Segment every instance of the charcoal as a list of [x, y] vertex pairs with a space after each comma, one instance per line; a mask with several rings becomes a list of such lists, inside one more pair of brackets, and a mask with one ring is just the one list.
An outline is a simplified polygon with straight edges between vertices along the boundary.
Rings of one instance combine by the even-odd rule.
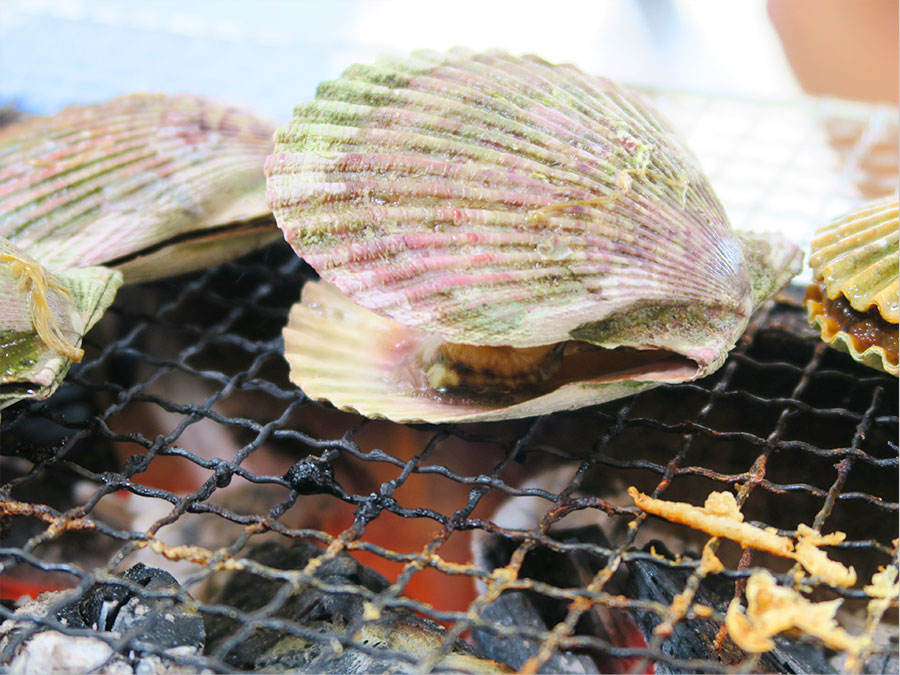
[[[488, 625], [510, 627], [519, 629], [528, 628], [545, 633], [548, 627], [532, 600], [530, 592], [520, 591], [506, 592], [483, 608], [480, 616]], [[486, 628], [479, 627], [472, 630], [475, 643], [486, 657], [506, 664], [516, 670], [520, 670], [527, 660], [536, 655], [542, 641], [521, 636], [503, 637]], [[589, 656], [565, 651], [556, 650], [537, 672], [544, 673], [599, 673], [597, 666]]]
[[[148, 598], [136, 594], [128, 587], [109, 584], [96, 584], [90, 588], [80, 601], [61, 610], [57, 615], [57, 619], [73, 627], [81, 627], [130, 635], [134, 640], [162, 649], [181, 647], [191, 647], [199, 651], [205, 643], [205, 631], [202, 618], [196, 612], [171, 598]], [[122, 574], [122, 578], [150, 591], [169, 591], [176, 592], [179, 588], [178, 583], [170, 573], [139, 563]]]
[[[304, 627], [321, 637], [317, 640], [290, 635], [282, 637], [254, 660], [252, 670], [260, 672], [345, 673], [419, 672], [415, 663], [440, 648], [442, 629], [432, 621], [396, 612], [384, 612], [378, 620], [365, 622], [353, 641], [369, 649], [363, 650], [348, 646], [336, 652], [328, 642], [335, 632], [334, 624], [313, 622]], [[440, 657], [432, 672], [511, 672], [501, 664], [482, 658], [464, 642], [457, 641], [447, 654]]]
[[[301, 585], [293, 590], [275, 611], [265, 615], [292, 622], [297, 630], [254, 629], [248, 637], [229, 647], [226, 643], [240, 629], [240, 622], [219, 615], [208, 616], [207, 623], [211, 653], [226, 645], [225, 662], [234, 668], [265, 672], [331, 672], [335, 673], [392, 672], [415, 672], [415, 663], [441, 648], [444, 631], [437, 623], [404, 610], [383, 609], [375, 620], [360, 621], [364, 610], [364, 598], [349, 588], [347, 593], [325, 592], [311, 585]], [[286, 582], [264, 578], [247, 571], [235, 573], [222, 590], [220, 601], [247, 613], [266, 608]], [[344, 552], [317, 567], [313, 575], [317, 580], [332, 585], [354, 585], [376, 593], [384, 591], [390, 584], [386, 579]], [[289, 548], [267, 541], [251, 550], [247, 557], [270, 567], [287, 570], [303, 569], [311, 558], [321, 555], [325, 550], [307, 542], [295, 542]], [[438, 660], [434, 671], [450, 670], [457, 672], [506, 672], [502, 665], [484, 659], [465, 643], [458, 640]], [[354, 623], [360, 624], [352, 644], [334, 651], [332, 638]]]
[[[201, 672], [175, 660], [199, 654], [205, 643], [205, 632], [202, 618], [193, 609], [170, 597], [160, 598], [146, 597], [125, 586], [111, 583], [99, 583], [93, 585], [78, 599], [53, 612], [52, 608], [73, 591], [45, 593], [21, 608], [16, 614], [41, 616], [60, 623], [67, 629], [88, 629], [100, 632], [115, 639], [127, 638], [127, 656], [115, 653], [108, 641], [83, 635], [68, 635], [40, 624], [32, 636], [24, 632], [33, 624], [13, 618], [0, 626], [0, 644], [4, 658], [9, 658], [11, 672], [32, 673], [57, 672], [85, 672], [103, 666], [106, 672], [129, 673]], [[178, 581], [165, 571], [137, 564], [119, 576], [151, 592], [178, 592]]]
[[[361, 614], [363, 610], [362, 599], [359, 595], [336, 593], [325, 593], [313, 587], [301, 587], [291, 594], [279, 610], [278, 615], [306, 621], [321, 620], [344, 624]], [[222, 589], [220, 601], [245, 612], [253, 612], [268, 604], [285, 582], [261, 577], [248, 571], [241, 571], [236, 573]], [[390, 586], [388, 580], [346, 554], [341, 554], [317, 567], [315, 577], [324, 583], [337, 584], [354, 584], [377, 593]], [[324, 551], [321, 547], [305, 542], [296, 542], [287, 548], [274, 542], [267, 542], [254, 547], [246, 557], [272, 568], [286, 570], [303, 569], [311, 558], [321, 555]], [[210, 646], [214, 646], [234, 632], [238, 624], [226, 617], [211, 616], [207, 622]], [[267, 640], [271, 642], [277, 638], [273, 633]]]
[[[605, 566], [607, 557], [583, 550], [560, 552], [544, 547], [536, 547], [526, 556], [519, 578], [529, 578], [558, 587], [586, 587], [597, 571]], [[568, 601], [548, 598], [531, 590], [505, 593], [486, 607], [482, 614], [487, 623], [523, 628], [533, 628], [545, 633], [566, 617]], [[596, 605], [584, 614], [576, 627], [576, 634], [598, 637], [616, 647], [647, 647], [630, 616], [617, 608]], [[615, 657], [600, 650], [584, 653], [556, 650], [539, 672], [577, 672], [590, 673], [628, 671], [641, 659]], [[474, 642], [488, 655], [517, 669], [538, 651], [541, 641], [524, 637], [504, 638], [488, 628], [476, 627], [473, 631]], [[517, 544], [498, 536], [486, 537], [479, 553], [483, 563], [491, 568], [506, 565]], [[609, 542], [599, 525], [553, 531], [553, 538], [567, 544], [591, 543], [609, 549]], [[614, 575], [611, 582], [613, 586], [620, 584], [620, 575]]]
[[[695, 619], [688, 622], [682, 621], [675, 624], [672, 635], [662, 642], [661, 651], [675, 659], [723, 660], [734, 664], [743, 657], [727, 640], [720, 655], [713, 644], [721, 626], [712, 620]], [[691, 571], [637, 559], [628, 562], [629, 574], [626, 589], [627, 596], [669, 604], [685, 587]], [[811, 673], [834, 673], [820, 647], [779, 636], [775, 637], [776, 648], [760, 657], [758, 668], [761, 672]], [[695, 601], [724, 613], [734, 593], [734, 584], [714, 576], [705, 578], [696, 591]], [[649, 642], [653, 636], [653, 630], [663, 621], [657, 613], [634, 609], [632, 614]], [[661, 675], [691, 672], [659, 661], [655, 672]], [[653, 550], [664, 557], [671, 557], [663, 543], [654, 540], [645, 547], [646, 552]]]
[[[57, 631], [46, 631], [37, 634], [23, 646], [10, 665], [8, 672], [17, 675], [37, 675], [69, 673], [76, 675], [91, 672], [101, 672], [107, 675], [190, 675], [211, 673], [211, 670], [186, 664], [172, 659], [150, 654], [129, 658], [115, 653], [108, 643], [98, 638], [67, 635]], [[195, 653], [190, 648], [181, 647], [166, 651], [168, 657], [190, 657]]]

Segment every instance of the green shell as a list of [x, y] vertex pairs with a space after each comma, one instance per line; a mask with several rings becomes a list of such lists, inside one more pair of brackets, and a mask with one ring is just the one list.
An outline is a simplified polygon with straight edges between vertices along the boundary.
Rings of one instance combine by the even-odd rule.
[[898, 310], [900, 306], [900, 212], [898, 208], [898, 196], [894, 196], [868, 203], [820, 228], [812, 242], [809, 263], [813, 270], [814, 282], [807, 294], [807, 307], [810, 324], [819, 328], [822, 339], [835, 349], [846, 352], [857, 361], [876, 369], [898, 376]]
[[0, 409], [24, 398], [45, 398], [51, 395], [66, 374], [72, 362], [81, 358], [80, 346], [83, 336], [99, 319], [111, 303], [122, 281], [122, 273], [102, 267], [89, 267], [52, 273], [25, 252], [0, 237]]
[[875, 306], [886, 321], [897, 325], [900, 302], [900, 219], [897, 195], [889, 198], [873, 202], [828, 224], [819, 230], [811, 243], [810, 265], [817, 280], [824, 281], [828, 297], [833, 299], [842, 294], [856, 311], [864, 311]]
[[274, 125], [247, 111], [197, 96], [134, 94], [91, 105], [69, 107], [52, 116], [33, 118], [0, 131], [0, 234], [56, 271], [99, 264], [121, 270], [127, 284], [197, 270], [241, 255], [280, 237], [265, 202], [264, 160], [271, 150]]
[[[735, 232], [697, 160], [642, 96], [611, 81], [529, 55], [455, 50], [445, 54], [426, 52], [349, 67], [339, 79], [319, 85], [315, 101], [297, 105], [293, 120], [279, 130], [266, 165], [269, 204], [288, 242], [319, 274], [325, 284], [308, 284], [283, 335], [292, 378], [310, 397], [331, 401], [337, 407], [400, 421], [488, 420], [528, 416], [600, 403], [663, 383], [697, 379], [719, 368], [746, 327], [752, 311], [799, 271], [801, 255], [796, 245], [776, 235], [747, 235]], [[559, 360], [512, 372], [497, 354], [522, 349], [512, 360], [526, 362], [525, 351], [549, 346]], [[456, 360], [447, 358], [435, 339], [455, 345]], [[492, 394], [470, 390], [488, 381]]]

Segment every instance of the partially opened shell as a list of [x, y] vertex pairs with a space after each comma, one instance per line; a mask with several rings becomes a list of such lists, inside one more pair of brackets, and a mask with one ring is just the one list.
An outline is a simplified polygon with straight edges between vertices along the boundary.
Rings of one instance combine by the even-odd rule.
[[[753, 256], [746, 253], [695, 159], [642, 98], [606, 79], [589, 77], [570, 65], [554, 66], [536, 57], [456, 51], [350, 67], [340, 79], [320, 85], [315, 102], [297, 106], [294, 120], [276, 133], [276, 148], [266, 165], [269, 204], [290, 245], [351, 303], [423, 336], [458, 345], [538, 350], [533, 368], [551, 371], [544, 360], [592, 350], [564, 343], [638, 351], [649, 361], [669, 360], [658, 380], [697, 378], [719, 366], [747, 323], [754, 306], [797, 271], [797, 248], [779, 239], [754, 239]], [[438, 384], [426, 377], [426, 387], [444, 389], [483, 380], [482, 367], [494, 371], [494, 357], [470, 349], [465, 363]], [[635, 390], [629, 365], [578, 400], [580, 406]], [[292, 334], [287, 350], [299, 385], [310, 391], [315, 359], [300, 355], [313, 370], [296, 364], [304, 339]], [[359, 397], [341, 398], [353, 385], [348, 379], [319, 390], [322, 398], [362, 411]], [[325, 336], [339, 324], [325, 324], [297, 309], [304, 335]], [[411, 406], [401, 419], [438, 419]], [[407, 376], [382, 371], [381, 379], [409, 384]], [[540, 412], [577, 405], [558, 401]], [[432, 349], [442, 366], [449, 352]]]
[[429, 336], [420, 331], [406, 327], [353, 303], [334, 287], [322, 282], [311, 282], [304, 285], [302, 302], [294, 305], [284, 334], [286, 358], [290, 366], [292, 379], [313, 399], [327, 400], [342, 409], [358, 412], [366, 416], [405, 422], [463, 422], [511, 419], [579, 408], [643, 391], [663, 383], [684, 381], [696, 375], [696, 365], [684, 359], [668, 358], [644, 363], [635, 352], [597, 353], [602, 360], [591, 374], [583, 372], [560, 383], [521, 392], [510, 391], [492, 395], [466, 394], [434, 390], [428, 386], [417, 369], [417, 353]]
[[196, 96], [135, 94], [92, 105], [70, 107], [53, 116], [35, 117], [0, 131], [0, 234], [56, 270], [102, 264], [122, 270], [128, 283], [193, 270], [240, 255], [278, 236], [264, 199], [265, 178], [261, 168], [272, 146], [273, 125], [247, 111]]
[[120, 272], [101, 267], [92, 267], [52, 273], [26, 253], [0, 237], [0, 409], [22, 398], [45, 398], [53, 392], [73, 362], [80, 361], [83, 353], [80, 347], [83, 336], [102, 315], [113, 299], [122, 279]]
[[807, 291], [807, 306], [810, 322], [820, 328], [823, 339], [837, 349], [848, 352], [855, 360], [898, 376], [898, 308], [900, 301], [900, 219], [898, 215], [898, 198], [894, 196], [867, 205], [830, 223], [819, 230], [811, 245], [810, 265], [813, 269], [814, 281]]

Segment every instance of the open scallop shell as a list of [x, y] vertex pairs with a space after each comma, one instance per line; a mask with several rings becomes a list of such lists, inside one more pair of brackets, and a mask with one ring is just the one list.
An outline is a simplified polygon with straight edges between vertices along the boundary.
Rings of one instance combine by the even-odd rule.
[[39, 117], [6, 127], [0, 134], [0, 234], [55, 270], [102, 264], [122, 270], [128, 283], [194, 270], [240, 255], [278, 236], [265, 203], [265, 178], [261, 168], [272, 146], [273, 125], [244, 110], [195, 96], [134, 94], [87, 106], [74, 106], [48, 117]]
[[73, 361], [80, 361], [83, 352], [80, 348], [83, 335], [97, 322], [112, 301], [122, 280], [120, 272], [101, 267], [74, 269], [52, 274], [33, 258], [4, 239], [0, 239], [0, 409], [23, 398], [46, 398], [55, 390]]
[[468, 397], [432, 391], [416, 371], [416, 354], [428, 338], [424, 332], [409, 328], [353, 303], [333, 286], [323, 282], [311, 282], [304, 285], [302, 301], [293, 306], [288, 326], [284, 329], [285, 351], [292, 378], [310, 398], [329, 401], [340, 408], [375, 418], [381, 417], [402, 422], [444, 422], [485, 421], [526, 417], [562, 410], [575, 409], [639, 392], [666, 382], [678, 382], [693, 378], [697, 370], [695, 365], [679, 358], [665, 359], [644, 366], [635, 355], [633, 367], [625, 366], [618, 355], [606, 357], [606, 375], [599, 368], [589, 380], [576, 378], [546, 393], [518, 400], [515, 392], [499, 397]]
[[850, 354], [853, 358], [874, 368], [898, 375], [898, 307], [900, 303], [900, 252], [900, 217], [898, 213], [898, 198], [894, 196], [867, 205], [822, 227], [812, 242], [809, 263], [813, 270], [814, 280], [807, 293], [807, 307], [811, 324], [818, 325], [824, 340], [834, 347]]
[[[306, 391], [345, 407], [402, 420], [481, 419], [529, 415], [606, 400], [661, 382], [697, 378], [717, 368], [746, 326], [752, 309], [797, 272], [799, 252], [780, 238], [748, 237], [749, 249], [731, 229], [722, 208], [694, 158], [642, 98], [608, 80], [588, 76], [569, 65], [554, 66], [534, 56], [456, 51], [350, 67], [339, 80], [320, 85], [316, 101], [296, 107], [294, 120], [276, 133], [276, 148], [266, 165], [269, 204], [290, 245], [347, 299], [329, 290], [321, 301], [338, 304], [349, 325], [315, 313], [307, 296], [284, 335], [295, 379]], [[409, 356], [385, 355], [376, 371], [364, 375], [356, 358], [353, 377], [348, 366], [351, 354], [375, 358], [350, 332], [354, 321], [376, 332], [375, 316], [422, 336], [457, 344], [525, 349], [574, 341], [617, 351], [624, 367], [596, 373], [596, 384], [560, 383], [566, 394], [542, 393], [528, 403], [467, 405], [462, 399], [420, 391], [412, 378], [390, 371], [390, 367], [411, 368]], [[371, 377], [393, 383], [412, 403], [394, 411], [361, 399]], [[437, 397], [455, 409], [434, 412]], [[310, 351], [305, 338], [329, 343]], [[375, 313], [356, 315], [347, 308], [355, 305]], [[381, 390], [364, 395], [391, 398]], [[302, 325], [303, 337], [291, 332]]]

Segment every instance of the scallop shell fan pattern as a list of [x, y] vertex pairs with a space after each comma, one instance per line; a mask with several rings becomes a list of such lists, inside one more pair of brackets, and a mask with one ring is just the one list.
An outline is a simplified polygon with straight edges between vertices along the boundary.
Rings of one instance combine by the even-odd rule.
[[271, 240], [277, 233], [265, 202], [264, 160], [271, 150], [274, 124], [238, 107], [194, 95], [131, 94], [94, 104], [67, 108], [52, 116], [33, 118], [0, 131], [0, 235], [57, 271], [91, 265], [108, 265], [124, 271], [127, 283], [193, 270], [240, 255]]
[[812, 242], [809, 263], [813, 270], [814, 282], [808, 289], [806, 302], [810, 323], [819, 327], [822, 339], [836, 349], [847, 352], [854, 359], [876, 369], [898, 376], [898, 308], [900, 304], [900, 212], [898, 208], [898, 197], [894, 195], [868, 204], [822, 227]]
[[832, 300], [843, 294], [855, 311], [865, 312], [874, 306], [885, 321], [896, 324], [900, 321], [900, 273], [898, 269], [900, 262], [900, 216], [898, 212], [898, 199], [896, 195], [867, 205], [821, 228], [811, 244], [810, 264], [817, 279], [824, 281], [827, 295]]
[[642, 98], [607, 79], [589, 76], [570, 65], [553, 65], [535, 56], [516, 57], [497, 51], [476, 54], [458, 49], [448, 54], [421, 52], [408, 59], [383, 59], [372, 66], [353, 65], [337, 80], [320, 84], [315, 101], [297, 106], [293, 121], [275, 133], [276, 149], [266, 163], [268, 202], [289, 244], [353, 302], [410, 327], [460, 343], [522, 347], [560, 342], [627, 308], [662, 305], [708, 307], [746, 317], [753, 307], [747, 269], [740, 244], [697, 161]]

